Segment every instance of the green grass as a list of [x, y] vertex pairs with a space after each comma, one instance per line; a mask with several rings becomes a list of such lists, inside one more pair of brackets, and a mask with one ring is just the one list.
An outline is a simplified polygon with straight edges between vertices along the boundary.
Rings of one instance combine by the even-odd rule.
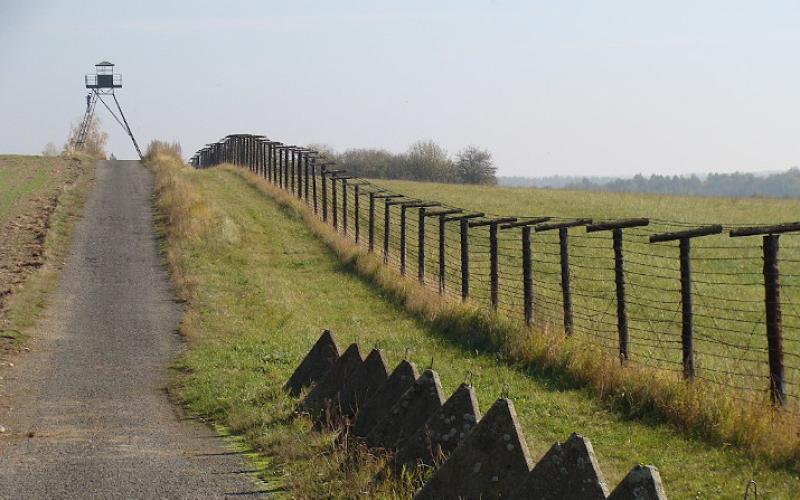
[[64, 163], [61, 158], [47, 158], [20, 156], [0, 155], [0, 223], [4, 223], [10, 215], [16, 212], [15, 208], [27, 197], [40, 193], [46, 186], [49, 176], [54, 169]]
[[[773, 498], [794, 498], [800, 489], [797, 471], [770, 467], [727, 446], [692, 438], [656, 421], [623, 419], [589, 391], [565, 380], [515, 368], [499, 354], [480, 352], [408, 312], [388, 292], [359, 277], [350, 266], [341, 263], [298, 214], [268, 198], [241, 175], [223, 168], [201, 171], [182, 171], [177, 177], [197, 194], [186, 209], [208, 204], [210, 222], [201, 234], [167, 230], [167, 254], [189, 309], [181, 329], [189, 340], [189, 348], [177, 364], [177, 390], [191, 411], [228, 427], [269, 458], [263, 478], [279, 483], [288, 496], [355, 496], [368, 491], [384, 496], [408, 494], [401, 484], [395, 492], [388, 486], [375, 493], [368, 480], [376, 466], [367, 459], [353, 467], [330, 444], [328, 436], [311, 433], [307, 422], [289, 417], [294, 404], [282, 394], [281, 387], [323, 328], [332, 328], [342, 345], [358, 339], [364, 348], [381, 345], [393, 366], [409, 349], [411, 359], [424, 368], [432, 358], [448, 394], [471, 373], [483, 411], [506, 390], [514, 401], [534, 460], [539, 458], [556, 440], [565, 440], [573, 430], [590, 437], [607, 480], [612, 488], [637, 461], [658, 466], [670, 498], [740, 498], [748, 480], [755, 478], [763, 495]], [[177, 221], [182, 208], [177, 195], [170, 207], [165, 207], [167, 220]]]
[[[779, 223], [800, 219], [800, 200], [682, 197], [459, 185], [380, 180], [376, 183], [411, 197], [441, 202], [490, 215], [588, 217], [598, 220], [638, 217], [650, 217], [651, 227], [625, 230], [626, 275], [630, 339], [629, 353], [631, 362], [661, 368], [679, 378], [682, 364], [680, 278], [677, 242], [650, 245], [646, 239], [649, 234], [686, 229], [675, 222], [739, 224]], [[730, 396], [760, 403], [767, 401], [768, 376], [761, 246], [761, 237], [731, 238], [726, 233], [692, 240], [693, 295], [695, 319], [694, 348], [698, 378], [729, 389]], [[586, 233], [583, 228], [570, 229], [570, 260], [576, 333], [615, 357], [618, 353], [613, 256], [610, 232]], [[788, 234], [781, 236], [781, 260], [784, 342], [787, 390], [792, 410], [800, 413], [800, 234]], [[563, 331], [557, 231], [533, 234], [536, 329]], [[500, 312], [521, 321], [523, 312], [520, 229], [500, 231]], [[485, 306], [489, 303], [488, 230], [484, 227], [470, 231], [471, 299]], [[461, 287], [457, 224], [451, 222], [447, 234], [447, 283], [452, 296], [457, 296]], [[435, 287], [438, 233], [436, 221], [430, 218], [426, 228], [428, 282]], [[409, 268], [415, 273], [418, 246], [416, 210], [409, 210], [407, 243]], [[399, 210], [393, 207], [391, 245], [395, 266], [399, 247]], [[383, 206], [378, 202], [378, 246], [382, 243]], [[361, 210], [361, 227], [367, 227], [366, 210]]]

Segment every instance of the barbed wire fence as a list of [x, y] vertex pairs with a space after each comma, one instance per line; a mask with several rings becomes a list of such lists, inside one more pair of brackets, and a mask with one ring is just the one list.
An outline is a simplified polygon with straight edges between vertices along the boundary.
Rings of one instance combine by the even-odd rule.
[[228, 162], [246, 168], [301, 199], [322, 220], [366, 249], [383, 257], [383, 262], [453, 300], [471, 300], [530, 327], [576, 335], [625, 362], [658, 369], [688, 380], [701, 380], [729, 388], [732, 397], [752, 402], [767, 399], [777, 407], [797, 412], [800, 388], [800, 222], [767, 225], [715, 224], [700, 225], [679, 221], [642, 218], [598, 221], [592, 218], [566, 218], [548, 214], [504, 215], [470, 211], [444, 203], [405, 196], [336, 168], [335, 162], [310, 149], [276, 142], [260, 135], [234, 134], [201, 148], [190, 160], [191, 166], [201, 169]]

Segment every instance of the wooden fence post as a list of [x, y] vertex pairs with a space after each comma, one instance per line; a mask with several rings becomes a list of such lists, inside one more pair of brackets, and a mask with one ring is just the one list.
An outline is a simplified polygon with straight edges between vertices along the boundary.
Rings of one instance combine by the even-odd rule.
[[780, 292], [779, 251], [779, 235], [775, 234], [763, 235], [763, 271], [765, 287], [765, 300], [770, 382], [770, 393], [773, 404], [780, 406], [786, 406], [786, 398], [784, 368], [784, 362]]
[[306, 204], [309, 205], [309, 177], [310, 171], [309, 173], [310, 155], [306, 154], [304, 162], [304, 196]]
[[291, 164], [289, 156], [292, 151], [293, 146], [289, 146], [284, 149], [284, 185], [283, 187], [285, 191], [289, 191], [291, 188], [289, 183], [290, 181], [290, 176], [292, 179], [292, 185], [293, 183], [293, 178], [290, 174]]
[[368, 252], [374, 252], [374, 240], [375, 218], [375, 200], [376, 192], [370, 192], [369, 195], [368, 218]]
[[314, 213], [318, 215], [318, 203], [317, 182], [317, 178], [316, 159], [311, 158], [311, 170], [312, 190], [312, 194]]
[[391, 201], [386, 199], [384, 206], [384, 231], [383, 254], [383, 258], [384, 264], [388, 264], [389, 260], [390, 229], [390, 215]]
[[546, 223], [535, 226], [535, 231], [538, 232], [556, 229], [559, 231], [560, 264], [561, 270], [561, 281], [564, 329], [567, 336], [572, 335], [574, 328], [569, 263], [568, 228], [591, 224], [592, 219], [578, 219], [570, 221], [558, 223]]
[[405, 203], [401, 204], [401, 218], [400, 229], [401, 233], [400, 242], [400, 269], [401, 275], [405, 276], [406, 272], [407, 249], [406, 228], [406, 222], [407, 210], [410, 206]]
[[331, 197], [332, 219], [332, 223], [334, 230], [338, 230], [338, 207], [337, 184], [337, 174], [333, 173], [331, 177]]
[[403, 195], [395, 195], [393, 194], [370, 192], [370, 211], [369, 234], [369, 250], [371, 253], [374, 249], [375, 207], [375, 199], [383, 199], [385, 203], [384, 224], [385, 226], [383, 247], [384, 253], [384, 263], [388, 263], [389, 237], [389, 226], [390, 218], [389, 207], [393, 204], [392, 200], [396, 198], [401, 198]]
[[691, 289], [691, 273], [690, 240], [696, 237], [718, 234], [722, 232], [722, 225], [711, 225], [687, 230], [650, 235], [649, 239], [650, 243], [664, 242], [678, 240], [680, 252], [680, 272], [682, 315], [682, 341], [683, 375], [685, 379], [693, 379], [696, 375], [693, 346], [693, 313]]
[[321, 166], [321, 174], [320, 172], [322, 187], [322, 197], [321, 201], [322, 207], [322, 212], [323, 222], [328, 222], [328, 205], [327, 200], [328, 196], [327, 191], [327, 178], [328, 172], [326, 171], [326, 167], [323, 163]]
[[537, 217], [539, 218], [526, 219], [501, 225], [499, 229], [521, 228], [522, 257], [523, 277], [523, 304], [525, 325], [529, 327], [533, 324], [534, 314], [533, 263], [531, 247], [531, 226], [537, 224], [550, 220], [550, 217]]
[[354, 188], [354, 238], [357, 245], [360, 241], [360, 185], [355, 183]]
[[348, 177], [341, 177], [342, 185], [342, 222], [343, 234], [347, 236], [348, 228], [348, 195], [347, 191], [348, 181]]
[[524, 312], [524, 319], [526, 326], [531, 327], [534, 319], [534, 301], [532, 257], [531, 246], [531, 227], [527, 225], [522, 227], [522, 248], [523, 270], [523, 290]]
[[445, 277], [446, 267], [446, 263], [445, 259], [446, 251], [446, 214], [441, 214], [439, 217], [439, 241], [438, 239], [439, 249], [438, 261], [439, 269], [439, 291], [440, 295], [444, 295], [445, 291], [446, 275]]
[[293, 147], [287, 151], [290, 155], [289, 164], [289, 168], [287, 174], [289, 177], [289, 187], [288, 191], [292, 194], [294, 194], [295, 188], [295, 181], [296, 151], [295, 147]]
[[498, 226], [501, 224], [511, 223], [517, 220], [513, 217], [507, 217], [503, 218], [498, 218], [487, 220], [470, 222], [468, 226], [472, 227], [489, 226], [490, 264], [490, 300], [491, 306], [495, 311], [499, 304], [499, 299], [498, 295], [499, 287], [499, 270], [498, 247]]
[[424, 217], [437, 217], [439, 222], [438, 227], [438, 283], [440, 296], [445, 293], [445, 279], [446, 263], [445, 259], [446, 241], [446, 228], [447, 216], [462, 213], [461, 209], [444, 209], [446, 210], [424, 211]]
[[462, 301], [466, 301], [469, 297], [470, 278], [469, 259], [469, 219], [474, 218], [483, 217], [484, 213], [475, 213], [471, 214], [461, 215], [446, 218], [445, 221], [458, 220], [460, 224], [460, 242], [461, 264], [461, 291]]
[[305, 163], [304, 159], [308, 153], [300, 149], [298, 152], [297, 167], [297, 191], [296, 195], [298, 199], [303, 199], [303, 164]]
[[278, 158], [277, 164], [278, 184], [279, 188], [283, 189], [283, 160], [284, 146], [280, 146], [277, 150]]
[[731, 237], [763, 235], [763, 269], [765, 292], [766, 327], [768, 350], [770, 393], [771, 399], [774, 406], [785, 407], [787, 403], [787, 396], [785, 386], [784, 361], [781, 308], [779, 259], [779, 235], [783, 233], [800, 231], [800, 223], [790, 223], [778, 225], [738, 228], [730, 232]]
[[[423, 245], [424, 243], [424, 209], [427, 207], [439, 206], [439, 203], [431, 202], [420, 202], [416, 200], [411, 200], [398, 203], [401, 208], [400, 233], [400, 269], [401, 275], [405, 275], [407, 266], [407, 238], [406, 225], [407, 209], [412, 208], [419, 208], [422, 214], [419, 216], [420, 224], [418, 233], [418, 237], [421, 234]], [[418, 263], [423, 266], [422, 275], [424, 279], [424, 248], [420, 248], [422, 261], [418, 259]]]
[[614, 253], [615, 286], [616, 290], [618, 339], [619, 347], [619, 356], [622, 361], [628, 360], [629, 356], [628, 341], [628, 328], [626, 298], [626, 287], [624, 273], [623, 234], [622, 230], [626, 228], [646, 226], [650, 224], [648, 219], [641, 218], [602, 222], [589, 225], [586, 229], [587, 233], [608, 230], [612, 231], [612, 245]]
[[418, 213], [418, 241], [417, 239], [418, 246], [418, 280], [420, 284], [425, 284], [425, 264], [426, 256], [425, 241], [426, 237], [425, 230], [426, 207], [420, 207]]
[[469, 244], [468, 235], [469, 221], [463, 218], [460, 222], [460, 236], [461, 258], [461, 290], [462, 300], [465, 301], [469, 298]]

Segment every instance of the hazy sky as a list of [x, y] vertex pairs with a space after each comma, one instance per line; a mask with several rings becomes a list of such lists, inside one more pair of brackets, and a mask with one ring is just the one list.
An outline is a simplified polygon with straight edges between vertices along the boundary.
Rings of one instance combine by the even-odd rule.
[[[49, 140], [63, 145], [70, 122], [80, 120], [84, 107], [83, 75], [102, 59], [112, 60], [124, 79], [118, 96], [141, 145], [154, 138], [179, 140], [188, 153], [231, 132], [252, 132], [290, 143], [324, 142], [339, 150], [351, 147], [380, 147], [401, 152], [415, 139], [432, 138], [454, 153], [469, 143], [490, 149], [502, 175], [614, 175], [781, 169], [800, 164], [800, 1], [437, 1], [186, 1], [34, 1], [0, 0], [0, 152], [38, 153]], [[110, 137], [110, 150], [123, 159], [135, 155], [126, 136], [104, 109], [97, 107]]]

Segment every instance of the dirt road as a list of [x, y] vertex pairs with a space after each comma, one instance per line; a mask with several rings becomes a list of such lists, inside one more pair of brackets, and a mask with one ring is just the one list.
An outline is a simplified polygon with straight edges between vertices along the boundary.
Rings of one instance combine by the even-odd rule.
[[7, 431], [0, 434], [0, 498], [214, 498], [257, 494], [242, 458], [228, 451], [219, 437], [202, 424], [179, 418], [164, 391], [168, 365], [182, 347], [176, 331], [181, 309], [173, 300], [157, 249], [151, 205], [152, 176], [140, 163], [131, 161], [102, 162], [97, 165], [96, 184], [74, 235], [72, 246], [55, 295], [32, 339], [30, 352], [15, 358], [15, 367], [3, 370], [0, 382], [0, 423]]

